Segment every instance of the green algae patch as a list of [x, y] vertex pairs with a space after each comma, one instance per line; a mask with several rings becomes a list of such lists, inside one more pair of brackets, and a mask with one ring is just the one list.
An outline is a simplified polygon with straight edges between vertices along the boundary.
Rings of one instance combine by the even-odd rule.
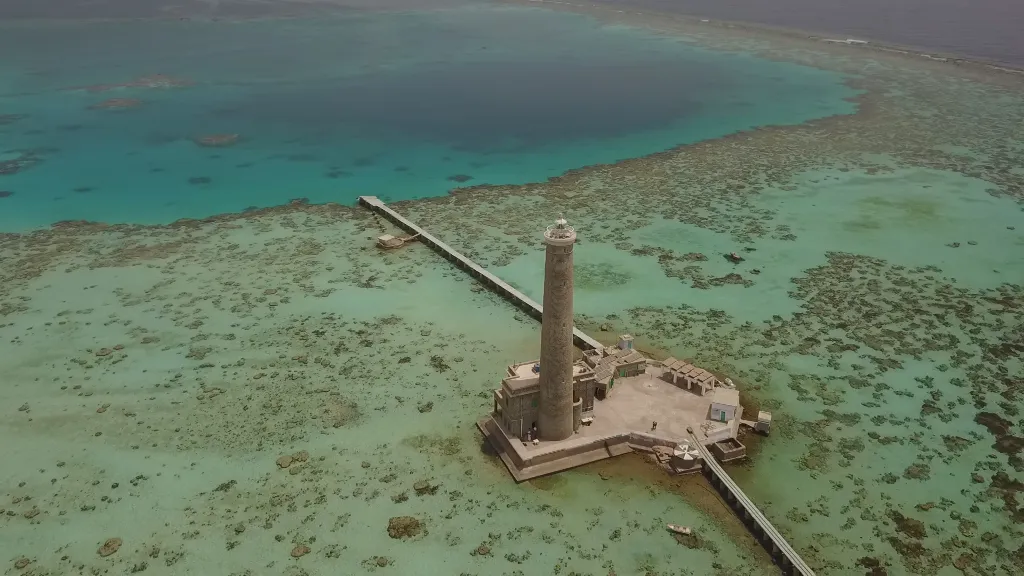
[[435, 453], [444, 456], [459, 456], [463, 451], [463, 440], [457, 436], [449, 436], [420, 434], [403, 439], [402, 443], [417, 450]]
[[613, 266], [606, 266], [595, 264], [582, 264], [574, 267], [574, 281], [575, 287], [581, 290], [598, 290], [608, 288], [614, 288], [627, 283], [632, 279], [631, 275], [627, 272], [618, 270]]

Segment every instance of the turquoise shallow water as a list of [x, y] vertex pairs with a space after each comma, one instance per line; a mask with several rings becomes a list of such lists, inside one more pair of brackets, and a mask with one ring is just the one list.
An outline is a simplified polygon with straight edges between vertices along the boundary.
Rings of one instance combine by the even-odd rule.
[[[361, 193], [396, 200], [440, 195], [457, 186], [541, 181], [571, 169], [643, 155], [757, 126], [791, 124], [855, 109], [845, 98], [855, 95], [838, 74], [734, 53], [709, 51], [682, 39], [654, 35], [635, 29], [602, 25], [586, 17], [525, 9], [468, 9], [289, 21], [217, 22], [151, 22], [6, 26], [0, 38], [0, 51], [10, 56], [0, 66], [0, 113], [28, 116], [0, 126], [4, 162], [29, 156], [34, 164], [0, 178], [0, 190], [11, 192], [0, 209], [0, 230], [26, 230], [61, 220], [158, 223], [284, 203], [292, 198], [351, 203]], [[186, 80], [190, 86], [174, 88], [121, 87], [99, 92], [68, 88], [124, 84], [156, 73]], [[217, 133], [239, 134], [239, 143], [227, 148], [200, 147], [192, 139]], [[108, 98], [137, 98], [139, 106], [122, 110], [89, 109]]]
[[[791, 181], [796, 190], [767, 189], [759, 194], [754, 210], [779, 210], [777, 221], [798, 240], [767, 238], [741, 245], [752, 250], [745, 253], [732, 235], [660, 218], [625, 234], [631, 248], [705, 254], [709, 260], [698, 262], [703, 278], [719, 278], [737, 272], [753, 285], [694, 286], [666, 273], [662, 261], [615, 248], [613, 244], [587, 237], [606, 232], [608, 222], [583, 218], [576, 223], [584, 242], [594, 246], [578, 251], [575, 302], [577, 311], [598, 317], [622, 301], [649, 306], [691, 306], [697, 309], [726, 309], [737, 321], [758, 323], [799, 311], [800, 301], [792, 297], [792, 279], [826, 262], [829, 251], [881, 258], [903, 267], [934, 266], [963, 286], [977, 289], [1024, 281], [1024, 252], [1019, 251], [1022, 214], [1013, 201], [985, 194], [989, 183], [950, 172], [920, 169], [904, 169], [881, 175], [823, 169], [799, 175]], [[533, 252], [515, 258], [501, 268], [501, 276], [539, 302], [543, 293], [543, 253]], [[722, 255], [739, 250], [747, 260], [739, 266], [728, 261]], [[959, 242], [958, 248], [945, 245]]]
[[[378, 224], [362, 213], [337, 218], [296, 213], [244, 223], [207, 224], [184, 236], [173, 230], [152, 234], [75, 236], [82, 251], [64, 261], [69, 267], [13, 292], [27, 308], [5, 315], [0, 334], [15, 353], [0, 358], [5, 380], [0, 399], [12, 408], [0, 423], [3, 459], [20, 463], [0, 470], [5, 495], [1, 552], [12, 564], [22, 560], [39, 573], [74, 574], [77, 569], [174, 574], [364, 574], [384, 570], [406, 574], [536, 574], [577, 572], [635, 574], [654, 569], [697, 575], [732, 570], [768, 575], [755, 547], [734, 545], [735, 527], [714, 517], [724, 509], [700, 507], [709, 496], [698, 486], [693, 501], [656, 487], [665, 475], [635, 461], [629, 475], [600, 476], [592, 469], [516, 486], [498, 459], [485, 454], [474, 421], [485, 412], [503, 365], [537, 354], [538, 326], [420, 245], [383, 256], [370, 246]], [[706, 544], [694, 550], [680, 545], [664, 531], [664, 522], [685, 522], [699, 531]], [[412, 515], [424, 525], [411, 539], [388, 538], [389, 518]], [[118, 553], [103, 557], [96, 551], [108, 537], [122, 539]], [[303, 451], [309, 458], [281, 469], [277, 458]], [[296, 546], [307, 546], [310, 553], [293, 557]], [[690, 572], [674, 571], [680, 561]]]

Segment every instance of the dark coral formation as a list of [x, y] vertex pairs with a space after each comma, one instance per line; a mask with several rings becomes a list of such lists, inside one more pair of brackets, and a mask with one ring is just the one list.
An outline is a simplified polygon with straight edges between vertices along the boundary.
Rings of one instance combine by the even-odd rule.
[[0, 126], [9, 125], [22, 120], [28, 118], [28, 115], [24, 114], [0, 114]]
[[122, 110], [136, 108], [140, 107], [143, 103], [142, 100], [135, 98], [111, 98], [89, 106], [89, 109], [96, 110]]
[[221, 134], [212, 134], [200, 136], [193, 138], [193, 142], [202, 147], [211, 147], [216, 148], [233, 146], [238, 143], [240, 139], [240, 135], [235, 133], [223, 133]]
[[[989, 412], [979, 412], [975, 417], [975, 422], [985, 427], [996, 439], [993, 448], [997, 451], [1009, 456], [1010, 461], [1019, 471], [1024, 467], [1024, 462], [1019, 454], [1024, 450], [1024, 437], [1012, 434], [1013, 426], [1012, 422], [996, 414]], [[1006, 381], [1007, 387], [1006, 392], [1016, 394], [1020, 383], [1024, 383], [1024, 380], [1010, 378]]]
[[413, 538], [419, 535], [423, 530], [423, 524], [417, 518], [409, 516], [391, 517], [388, 523], [387, 530], [388, 535], [393, 539], [400, 539]]
[[128, 89], [162, 89], [188, 87], [195, 83], [191, 80], [160, 74], [155, 74], [137, 78], [123, 83], [103, 84], [98, 84], [81, 87], [71, 88], [71, 90], [83, 90], [87, 92], [105, 92], [113, 90]]
[[15, 158], [7, 160], [0, 160], [0, 175], [15, 175], [36, 165], [42, 161], [42, 154], [37, 151], [26, 150], [22, 151], [14, 151], [19, 155]]
[[119, 550], [122, 545], [122, 538], [108, 538], [98, 549], [97, 552], [99, 556], [104, 557], [114, 554]]

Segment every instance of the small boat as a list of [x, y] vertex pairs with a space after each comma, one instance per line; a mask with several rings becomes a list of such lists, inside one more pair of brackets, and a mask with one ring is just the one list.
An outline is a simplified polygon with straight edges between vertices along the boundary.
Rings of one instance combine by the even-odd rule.
[[724, 255], [726, 259], [734, 263], [739, 263], [744, 261], [744, 258], [740, 256], [735, 252]]
[[690, 527], [687, 527], [669, 523], [666, 526], [668, 530], [674, 533], [682, 535], [690, 535], [692, 532]]

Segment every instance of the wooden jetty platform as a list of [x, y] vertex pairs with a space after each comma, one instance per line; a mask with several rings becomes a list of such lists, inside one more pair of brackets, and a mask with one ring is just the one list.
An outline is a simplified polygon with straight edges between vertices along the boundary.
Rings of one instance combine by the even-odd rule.
[[388, 234], [377, 237], [377, 243], [378, 247], [387, 250], [399, 248], [412, 241], [418, 239], [418, 234], [399, 236], [395, 236]]
[[[359, 204], [382, 216], [409, 234], [418, 235], [418, 239], [423, 243], [489, 288], [537, 320], [541, 320], [543, 311], [542, 306], [463, 255], [395, 211], [375, 196], [359, 196]], [[574, 327], [573, 332], [574, 345], [582, 349], [599, 349], [604, 346], [598, 341]]]
[[748, 528], [771, 555], [785, 576], [816, 576], [813, 571], [792, 548], [786, 540], [732, 479], [707, 448], [693, 434], [692, 429], [687, 429], [702, 458], [702, 470], [704, 475], [721, 494]]

